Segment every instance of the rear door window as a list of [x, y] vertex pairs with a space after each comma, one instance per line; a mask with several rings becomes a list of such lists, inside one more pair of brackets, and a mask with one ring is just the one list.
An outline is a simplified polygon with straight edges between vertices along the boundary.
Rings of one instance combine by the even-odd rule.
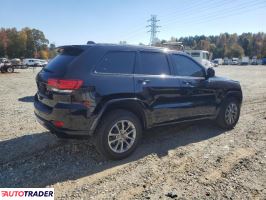
[[132, 74], [134, 69], [135, 59], [135, 52], [127, 51], [110, 51], [105, 55], [101, 61], [97, 66], [95, 71], [99, 73], [111, 73], [128, 74]]
[[140, 68], [137, 73], [141, 74], [156, 75], [164, 75], [162, 74], [169, 75], [170, 73], [170, 71], [167, 58], [165, 54], [164, 53], [156, 52], [140, 52]]

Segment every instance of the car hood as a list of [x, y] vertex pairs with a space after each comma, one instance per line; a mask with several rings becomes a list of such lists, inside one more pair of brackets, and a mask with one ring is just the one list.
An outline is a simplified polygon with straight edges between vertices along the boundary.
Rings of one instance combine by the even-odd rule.
[[227, 77], [216, 76], [214, 77], [216, 80], [223, 81], [228, 81], [232, 82], [239, 83], [239, 81], [233, 80]]

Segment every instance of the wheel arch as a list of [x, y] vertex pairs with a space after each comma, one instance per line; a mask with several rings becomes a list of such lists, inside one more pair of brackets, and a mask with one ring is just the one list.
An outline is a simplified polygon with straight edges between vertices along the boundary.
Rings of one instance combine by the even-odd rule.
[[131, 98], [129, 99], [118, 99], [107, 101], [99, 112], [98, 111], [97, 117], [94, 121], [91, 127], [90, 134], [93, 135], [102, 118], [108, 113], [114, 110], [118, 110], [118, 109], [122, 110], [126, 110], [136, 115], [140, 121], [141, 124], [143, 129], [148, 128], [150, 123], [148, 118], [147, 115], [145, 107], [141, 101], [135, 98]]
[[230, 98], [234, 98], [241, 104], [243, 99], [242, 92], [240, 91], [234, 91], [228, 90], [230, 91], [227, 91], [225, 98], [226, 99]]
[[243, 98], [241, 90], [229, 90], [225, 92], [224, 92], [222, 96], [221, 100], [218, 105], [215, 115], [215, 119], [217, 117], [221, 109], [222, 104], [228, 99], [230, 98], [234, 98], [235, 99], [239, 102], [240, 106], [241, 106]]

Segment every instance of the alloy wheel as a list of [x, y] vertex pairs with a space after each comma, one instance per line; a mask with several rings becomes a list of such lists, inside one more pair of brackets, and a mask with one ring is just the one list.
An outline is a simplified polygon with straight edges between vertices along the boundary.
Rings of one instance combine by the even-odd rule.
[[238, 112], [238, 108], [236, 104], [234, 103], [230, 103], [227, 107], [225, 113], [225, 120], [228, 125], [231, 125], [235, 123], [237, 119]]
[[131, 121], [127, 120], [120, 120], [113, 125], [108, 134], [108, 143], [111, 150], [116, 153], [123, 153], [129, 150], [133, 145], [135, 141], [136, 137], [136, 129], [134, 125]]

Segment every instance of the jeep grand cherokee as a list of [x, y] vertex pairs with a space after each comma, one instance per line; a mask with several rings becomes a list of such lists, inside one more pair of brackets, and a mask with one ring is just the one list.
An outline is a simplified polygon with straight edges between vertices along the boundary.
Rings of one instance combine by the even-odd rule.
[[238, 121], [242, 99], [242, 92], [239, 82], [215, 76], [213, 68], [206, 68], [185, 53], [176, 51], [153, 47], [105, 44], [90, 44], [86, 45], [60, 46], [60, 53], [45, 67], [39, 73], [36, 78], [38, 91], [34, 98], [35, 113], [39, 122], [50, 131], [60, 137], [79, 136], [93, 136], [96, 146], [100, 153], [111, 159], [121, 159], [126, 157], [135, 150], [141, 139], [142, 130], [157, 126], [204, 119], [211, 119], [224, 129], [232, 129]]

